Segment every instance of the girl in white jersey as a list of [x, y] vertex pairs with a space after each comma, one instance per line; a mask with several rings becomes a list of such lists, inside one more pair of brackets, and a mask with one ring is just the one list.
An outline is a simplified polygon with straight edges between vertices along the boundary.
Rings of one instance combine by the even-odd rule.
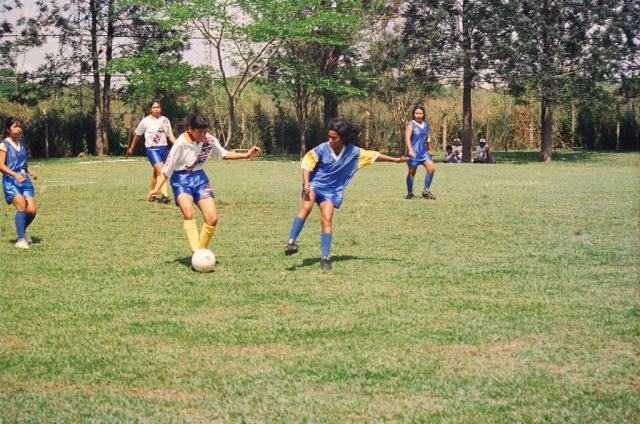
[[[148, 196], [152, 202], [157, 196], [160, 188], [171, 175], [170, 182], [174, 193], [176, 204], [180, 207], [184, 220], [184, 230], [190, 247], [193, 252], [199, 249], [206, 249], [215, 230], [217, 222], [217, 215], [213, 192], [210, 186], [208, 178], [203, 170], [204, 164], [213, 153], [219, 159], [231, 160], [238, 159], [249, 159], [260, 150], [254, 145], [244, 154], [228, 151], [223, 148], [215, 137], [207, 133], [209, 126], [209, 120], [201, 114], [196, 114], [190, 119], [188, 128], [176, 141], [166, 161], [154, 188], [150, 192]], [[202, 214], [204, 222], [200, 235], [198, 234], [193, 203], [196, 203]]]
[[[147, 156], [153, 168], [153, 173], [151, 181], [151, 188], [155, 187], [157, 179], [163, 167], [168, 155], [168, 139], [172, 144], [176, 141], [172, 131], [171, 125], [168, 119], [161, 115], [161, 106], [159, 100], [155, 99], [149, 104], [150, 112], [148, 116], [141, 120], [135, 131], [134, 137], [127, 152], [127, 156], [133, 155], [136, 145], [140, 138], [144, 135], [145, 139], [145, 145]], [[161, 188], [161, 196], [156, 199], [164, 203], [170, 203], [166, 183]]]

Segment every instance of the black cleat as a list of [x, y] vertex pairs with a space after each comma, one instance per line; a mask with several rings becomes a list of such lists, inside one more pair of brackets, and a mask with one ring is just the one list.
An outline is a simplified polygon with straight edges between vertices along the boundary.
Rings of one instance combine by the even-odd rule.
[[162, 203], [167, 204], [171, 203], [171, 201], [170, 197], [166, 196], [164, 196], [161, 201]]
[[428, 199], [435, 200], [436, 198], [429, 190], [425, 189], [422, 193], [422, 197], [425, 199]]
[[320, 261], [321, 269], [324, 270], [331, 270], [332, 268], [332, 263], [331, 258], [327, 256], [328, 257], [322, 257]]
[[285, 244], [284, 251], [285, 255], [289, 256], [294, 254], [298, 252], [299, 249], [295, 241], [291, 240]]
[[405, 197], [405, 199], [410, 200], [414, 198], [415, 197], [413, 193], [408, 193]]

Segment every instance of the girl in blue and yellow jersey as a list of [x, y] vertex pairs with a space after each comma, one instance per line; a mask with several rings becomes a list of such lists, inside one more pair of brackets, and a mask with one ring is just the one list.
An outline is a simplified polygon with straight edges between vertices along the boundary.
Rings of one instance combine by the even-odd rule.
[[15, 223], [18, 239], [15, 246], [24, 249], [29, 248], [30, 238], [25, 235], [26, 229], [34, 219], [36, 214], [35, 190], [30, 178], [37, 179], [37, 175], [28, 165], [26, 147], [20, 138], [22, 130], [20, 121], [14, 117], [8, 117], [5, 122], [5, 130], [8, 136], [0, 144], [0, 170], [2, 174], [2, 185], [7, 204], [13, 204], [16, 209]]
[[407, 192], [406, 199], [414, 199], [413, 188], [414, 179], [418, 165], [423, 165], [427, 171], [425, 178], [425, 185], [421, 196], [426, 199], [435, 199], [435, 196], [430, 192], [430, 188], [435, 171], [435, 166], [432, 158], [429, 131], [429, 125], [425, 120], [425, 110], [422, 106], [418, 106], [413, 109], [413, 119], [407, 126], [405, 132], [405, 142], [409, 159], [407, 163], [408, 167], [408, 173], [406, 178]]
[[[168, 155], [168, 141], [175, 144], [175, 140], [170, 122], [166, 117], [161, 115], [161, 106], [159, 100], [155, 99], [149, 104], [150, 112], [148, 116], [141, 120], [135, 131], [135, 134], [127, 151], [127, 156], [133, 155], [136, 145], [140, 138], [144, 135], [145, 141], [146, 154], [153, 169], [153, 173], [151, 181], [151, 188], [154, 188]], [[156, 199], [163, 203], [170, 203], [168, 195], [167, 186], [165, 183], [161, 188], [161, 196]]]
[[[212, 190], [208, 178], [203, 169], [207, 160], [213, 155], [220, 159], [228, 160], [239, 159], [250, 159], [254, 154], [259, 153], [260, 149], [254, 146], [245, 153], [238, 153], [225, 150], [214, 136], [208, 134], [209, 120], [200, 113], [191, 117], [188, 128], [176, 141], [163, 167], [155, 185], [148, 195], [150, 200], [154, 200], [157, 196], [160, 189], [170, 176], [170, 181], [174, 194], [176, 203], [182, 212], [184, 220], [183, 225], [187, 240], [192, 251], [208, 248], [209, 243], [217, 224], [217, 213]], [[203, 215], [204, 223], [201, 232], [198, 234], [194, 208], [194, 202], [198, 207]]]
[[293, 222], [289, 238], [284, 250], [286, 255], [295, 254], [298, 250], [296, 240], [304, 225], [306, 219], [310, 213], [315, 202], [320, 206], [322, 231], [321, 236], [321, 269], [331, 269], [330, 251], [332, 236], [332, 219], [335, 208], [340, 208], [343, 199], [344, 191], [354, 174], [360, 169], [377, 161], [394, 162], [398, 163], [407, 161], [407, 157], [397, 158], [384, 155], [378, 152], [364, 150], [357, 146], [359, 131], [358, 127], [346, 119], [337, 118], [330, 121], [328, 129], [328, 141], [316, 147], [308, 152], [303, 159], [301, 166], [303, 170], [303, 189], [301, 206]]

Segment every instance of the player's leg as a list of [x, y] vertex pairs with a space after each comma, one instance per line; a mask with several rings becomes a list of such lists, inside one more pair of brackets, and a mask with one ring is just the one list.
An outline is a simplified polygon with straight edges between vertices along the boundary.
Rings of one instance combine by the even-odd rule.
[[416, 173], [417, 167], [418, 166], [413, 166], [409, 165], [408, 168], [408, 172], [406, 178], [407, 194], [406, 199], [411, 199], [415, 196], [413, 194], [414, 178]]
[[15, 222], [16, 231], [18, 239], [15, 246], [19, 248], [29, 248], [28, 244], [25, 238], [25, 231], [26, 227], [27, 215], [26, 211], [27, 205], [26, 199], [21, 194], [17, 193], [12, 197], [11, 202], [16, 209]]
[[[27, 204], [25, 209], [26, 215], [25, 231], [33, 221], [35, 218], [37, 210], [35, 197], [32, 196], [28, 197], [24, 197]], [[25, 238], [28, 243], [32, 243], [32, 238], [25, 233]], [[26, 192], [24, 196], [29, 196]]]
[[[158, 197], [159, 201], [165, 203], [169, 203], [170, 201], [168, 194], [168, 182], [166, 181], [160, 188], [160, 192], [161, 196]], [[164, 162], [159, 162], [153, 165], [153, 172], [152, 183], [154, 183], [154, 188], [158, 177], [160, 176], [162, 168], [164, 167]]]
[[422, 193], [422, 197], [428, 199], [434, 199], [435, 201], [435, 197], [430, 191], [430, 187], [432, 183], [435, 172], [435, 165], [432, 160], [428, 160], [423, 163], [423, 165], [428, 173], [425, 176], [425, 182], [424, 189]]
[[217, 212], [215, 202], [213, 197], [209, 197], [198, 200], [197, 204], [202, 214], [204, 222], [199, 238], [198, 249], [207, 249], [211, 239], [215, 231], [217, 223]]
[[333, 202], [329, 200], [320, 203], [321, 217], [321, 224], [322, 228], [321, 235], [321, 265], [322, 269], [331, 269], [331, 263], [330, 254], [332, 238], [332, 219], [335, 208], [335, 206]]
[[306, 220], [313, 208], [316, 199], [316, 195], [313, 191], [308, 194], [303, 196], [300, 207], [293, 221], [290, 231], [290, 235], [289, 239], [285, 245], [284, 249], [285, 255], [292, 255], [298, 252], [298, 247], [296, 243], [296, 240], [303, 228]]
[[193, 195], [183, 192], [176, 197], [176, 201], [183, 215], [184, 220], [183, 225], [184, 231], [191, 250], [194, 252], [198, 249], [199, 239], [195, 214], [193, 203]]

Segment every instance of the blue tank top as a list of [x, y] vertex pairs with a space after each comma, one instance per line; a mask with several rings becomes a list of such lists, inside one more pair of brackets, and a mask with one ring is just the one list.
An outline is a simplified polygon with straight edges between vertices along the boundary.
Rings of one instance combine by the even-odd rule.
[[411, 145], [413, 150], [415, 154], [415, 160], [419, 161], [423, 161], [427, 159], [428, 151], [426, 144], [426, 140], [429, 133], [429, 124], [424, 120], [422, 129], [414, 119], [412, 122]]
[[27, 167], [27, 158], [26, 147], [22, 140], [19, 141], [20, 148], [18, 151], [9, 140], [5, 139], [2, 143], [6, 146], [6, 166], [10, 168], [12, 171], [20, 173], [22, 171], [26, 171]]

